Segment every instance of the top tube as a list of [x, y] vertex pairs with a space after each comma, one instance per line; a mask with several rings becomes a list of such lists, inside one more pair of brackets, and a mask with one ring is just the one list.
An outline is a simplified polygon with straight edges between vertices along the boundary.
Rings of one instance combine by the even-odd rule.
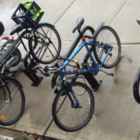
[[[67, 65], [77, 54], [83, 47], [83, 46], [90, 45], [96, 45], [101, 46], [102, 44], [94, 42], [89, 42], [83, 41], [83, 43], [81, 43], [79, 47], [75, 50], [69, 58], [68, 59], [70, 60], [66, 60], [62, 65], [62, 66], [59, 68], [64, 69]], [[110, 47], [109, 51], [108, 52], [104, 58], [102, 62], [98, 67], [100, 68], [102, 66], [106, 59], [111, 50], [112, 46], [104, 44], [102, 45]], [[93, 61], [94, 61], [94, 60], [93, 59]]]

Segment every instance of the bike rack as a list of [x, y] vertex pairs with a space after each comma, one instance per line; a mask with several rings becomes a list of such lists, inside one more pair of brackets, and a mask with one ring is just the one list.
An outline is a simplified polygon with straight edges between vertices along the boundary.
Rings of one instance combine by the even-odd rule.
[[[42, 77], [37, 76], [35, 71], [33, 70], [34, 71], [30, 70], [24, 70], [23, 72], [33, 83], [32, 82], [31, 86], [38, 86], [42, 80], [44, 78]], [[31, 55], [29, 51], [26, 56], [27, 57], [31, 57]], [[32, 65], [34, 65], [34, 62], [32, 61], [29, 63]], [[23, 61], [27, 61], [27, 60], [25, 57]]]
[[[36, 71], [34, 70], [29, 69], [25, 69], [21, 68], [22, 69], [18, 68], [20, 69], [16, 69], [18, 70], [14, 72], [16, 73], [14, 73], [9, 77], [14, 77], [17, 72], [20, 71], [18, 72], [23, 72], [33, 83], [32, 82], [31, 86], [38, 86], [43, 79], [43, 77], [40, 77], [36, 75]], [[23, 62], [26, 60], [27, 61], [27, 59], [26, 59], [25, 58], [20, 61]], [[30, 53], [27, 53], [27, 55], [30, 55]], [[31, 63], [34, 63], [32, 60]]]
[[[97, 81], [94, 77], [91, 72], [89, 73], [84, 73], [82, 74], [88, 82], [89, 83], [91, 87], [89, 88], [93, 91], [96, 92], [100, 86], [102, 82], [103, 81], [99, 80]], [[84, 69], [85, 67], [85, 69], [89, 67], [85, 66], [83, 66]]]
[[23, 72], [33, 83], [30, 85], [34, 86], [38, 86], [42, 80], [43, 78], [44, 77], [39, 77], [34, 73], [27, 70], [24, 70]]

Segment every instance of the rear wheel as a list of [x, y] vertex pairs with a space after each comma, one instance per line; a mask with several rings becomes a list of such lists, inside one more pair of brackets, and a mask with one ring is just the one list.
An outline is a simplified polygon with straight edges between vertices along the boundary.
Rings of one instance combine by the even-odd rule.
[[4, 80], [4, 86], [2, 85], [0, 85], [0, 124], [3, 125], [11, 125], [17, 121], [19, 120], [23, 113], [25, 104], [25, 100], [24, 93], [21, 86], [15, 79], [11, 78], [7, 78], [5, 79]]
[[30, 34], [29, 43], [29, 47], [32, 55], [36, 61], [43, 64], [47, 64], [51, 63], [55, 61], [59, 55], [61, 50], [61, 40], [59, 35], [56, 29], [53, 27], [47, 24], [39, 24], [39, 25], [35, 30], [34, 36], [32, 33]]
[[[117, 34], [114, 29], [111, 29], [113, 28], [107, 26], [103, 26], [96, 36], [95, 40], [100, 43], [102, 42], [105, 45], [109, 45], [113, 47], [106, 59], [103, 65], [101, 65], [105, 68], [111, 68], [115, 66], [119, 61], [121, 53], [121, 45], [120, 40]], [[98, 63], [101, 64], [105, 57], [108, 52], [109, 48], [109, 47], [104, 46], [102, 47], [96, 45], [94, 48], [94, 55]]]
[[[52, 111], [53, 118], [57, 126], [61, 129], [65, 131], [72, 132], [72, 131], [76, 131], [80, 129], [86, 125], [88, 123], [92, 116], [94, 109], [95, 104], [94, 99], [94, 97], [91, 90], [90, 90], [88, 86], [82, 83], [78, 82], [75, 82], [70, 84], [80, 104], [80, 107], [78, 108], [73, 107], [69, 98], [67, 95], [62, 96], [63, 92], [63, 90], [68, 90], [62, 88], [58, 93], [55, 98], [53, 102]], [[71, 93], [70, 95], [72, 96]]]

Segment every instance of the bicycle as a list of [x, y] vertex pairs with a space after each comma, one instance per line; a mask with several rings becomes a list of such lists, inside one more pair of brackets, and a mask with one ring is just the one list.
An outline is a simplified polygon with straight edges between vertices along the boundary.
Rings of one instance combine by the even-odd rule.
[[[68, 58], [72, 53], [74, 49], [78, 44], [81, 39], [81, 37], [79, 34], [71, 46], [66, 55], [65, 58]], [[94, 32], [94, 29], [93, 28], [89, 26], [85, 26], [81, 31], [82, 35], [87, 34], [91, 34], [91, 36]], [[54, 74], [51, 81], [52, 90], [54, 86], [55, 86], [59, 79], [60, 78], [58, 74]], [[84, 58], [83, 63], [87, 64], [89, 61], [89, 54], [87, 53]], [[53, 92], [56, 94], [59, 92], [60, 88], [58, 88]], [[59, 67], [59, 66], [56, 62], [53, 66], [54, 67]], [[62, 61], [60, 65], [61, 66], [63, 63], [65, 59], [62, 59]], [[72, 82], [75, 82], [76, 80], [77, 79], [72, 79], [71, 83]], [[92, 47], [91, 46], [90, 51], [93, 51]], [[76, 75], [78, 75], [77, 73]]]
[[[82, 42], [78, 48], [73, 52], [69, 58], [64, 58], [65, 62], [59, 67], [53, 67], [55, 68], [47, 67], [46, 68], [46, 72], [48, 69], [48, 72], [60, 75], [60, 79], [54, 87], [52, 91], [53, 92], [58, 88], [56, 87], [61, 86], [61, 88], [57, 94], [53, 102], [52, 109], [52, 113], [54, 121], [59, 128], [65, 131], [72, 132], [72, 131], [76, 131], [84, 127], [90, 120], [92, 116], [94, 109], [94, 97], [91, 90], [84, 84], [83, 83], [75, 82], [70, 83], [66, 81], [72, 79], [77, 79], [80, 74], [90, 72], [96, 72], [100, 71], [104, 72], [109, 75], [113, 76], [113, 73], [108, 73], [101, 69], [101, 67], [111, 68], [115, 66], [118, 62], [120, 57], [121, 51], [121, 46], [119, 38], [115, 31], [111, 28], [102, 25], [105, 23], [101, 23], [101, 24], [97, 29], [92, 36], [82, 35], [80, 29], [84, 21], [83, 17], [77, 21], [77, 25], [76, 26], [73, 30], [73, 34], [77, 29], [81, 37], [82, 41]], [[94, 66], [89, 67], [86, 69], [82, 69], [79, 64], [77, 60], [75, 61], [72, 60], [77, 53], [84, 47], [82, 46], [85, 46]], [[110, 44], [105, 43], [105, 45], [102, 41], [101, 43], [97, 42], [95, 39], [98, 35], [105, 27], [110, 31], [115, 36], [116, 42], [110, 45]], [[94, 51], [98, 51], [97, 50], [97, 48], [101, 48], [101, 54], [97, 55], [97, 52], [95, 52], [98, 65], [94, 60], [89, 48], [88, 49], [88, 45], [94, 46], [93, 47]], [[112, 57], [113, 56], [112, 51], [116, 46], [114, 45], [117, 45], [117, 54], [116, 58], [113, 63], [111, 63], [107, 64], [108, 61], [106, 61], [108, 57]], [[72, 66], [77, 70], [66, 71], [64, 70], [67, 65], [71, 62], [75, 62], [76, 66]], [[74, 77], [66, 78], [65, 75], [69, 75], [72, 74], [78, 74], [78, 75]], [[85, 40], [85, 38], [89, 38], [93, 41], [87, 42]], [[78, 87], [78, 90], [77, 90], [73, 87]], [[85, 90], [80, 90], [80, 88], [82, 88]], [[86, 97], [81, 97], [84, 95]], [[105, 54], [104, 58], [103, 54]], [[83, 105], [86, 104], [86, 106]]]
[[[113, 28], [107, 26], [103, 26], [104, 23], [102, 23], [95, 32], [94, 31], [90, 26], [86, 26], [83, 31], [78, 30], [79, 34], [79, 39], [74, 40], [77, 42], [75, 46], [74, 46], [75, 48], [81, 38], [83, 37], [86, 39], [91, 39], [91, 37], [89, 36], [84, 35], [86, 30], [89, 30], [92, 34], [94, 33], [94, 39], [95, 40], [91, 40], [91, 42], [87, 41], [90, 42], [86, 45], [91, 46], [88, 50], [87, 54], [85, 56], [82, 65], [83, 70], [86, 66], [86, 68], [91, 68], [95, 67], [99, 64], [101, 64], [100, 70], [103, 72], [105, 72], [101, 67], [107, 68], [108, 69], [114, 67], [119, 61], [121, 53], [121, 45], [120, 40], [117, 34]], [[108, 50], [107, 44], [112, 44], [114, 47], [110, 52], [105, 61], [102, 59], [104, 59], [106, 54], [107, 54]], [[58, 75], [56, 74], [54, 74], [52, 80], [52, 88], [54, 87], [58, 78]], [[98, 74], [99, 70], [97, 70], [91, 72], [93, 76], [96, 76]], [[91, 56], [90, 54], [89, 56], [89, 50], [95, 57], [95, 62]], [[60, 88], [57, 88], [54, 92], [57, 94], [59, 92]], [[104, 43], [104, 47], [103, 44], [99, 46], [98, 41], [99, 42], [103, 42]], [[62, 63], [59, 65], [62, 66], [63, 64], [63, 60]], [[97, 43], [93, 44], [92, 43], [93, 41]], [[73, 79], [73, 82], [77, 80], [75, 79]], [[66, 56], [70, 58], [70, 55]], [[117, 54], [113, 54], [113, 52], [115, 53]], [[59, 67], [58, 65], [55, 66]], [[81, 47], [82, 49], [82, 46]], [[102, 62], [104, 63], [101, 63]]]

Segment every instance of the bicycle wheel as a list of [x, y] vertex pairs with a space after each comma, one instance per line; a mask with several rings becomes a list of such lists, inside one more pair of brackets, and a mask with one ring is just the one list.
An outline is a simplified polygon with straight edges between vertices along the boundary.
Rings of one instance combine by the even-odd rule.
[[[111, 29], [113, 28], [107, 26], [103, 26], [101, 30], [98, 33], [95, 39], [98, 43], [99, 40], [100, 44], [102, 42], [105, 46], [105, 44], [108, 45], [113, 46], [113, 47], [106, 59], [103, 65], [101, 65], [105, 68], [111, 68], [115, 66], [119, 61], [121, 53], [121, 45], [120, 40], [117, 34], [114, 29]], [[98, 63], [101, 64], [103, 60], [109, 49], [109, 48], [104, 46], [104, 47], [95, 46], [94, 49], [94, 55]]]
[[61, 40], [59, 35], [55, 28], [49, 25], [42, 23], [43, 24], [38, 24], [40, 25], [36, 28], [34, 36], [30, 37], [29, 40], [29, 48], [31, 52], [32, 55], [36, 61], [43, 64], [47, 64], [51, 63], [55, 61], [59, 55], [61, 50]]
[[86, 125], [88, 123], [92, 116], [94, 109], [95, 104], [94, 99], [94, 97], [91, 91], [88, 86], [82, 83], [78, 82], [75, 82], [71, 84], [73, 90], [80, 104], [81, 108], [76, 108], [71, 106], [71, 103], [67, 95], [63, 96], [60, 95], [63, 94], [63, 90], [66, 90], [62, 88], [56, 96], [53, 103], [52, 109], [52, 113], [54, 121], [59, 128], [65, 131], [72, 132], [72, 131], [76, 131], [80, 129]]
[[25, 100], [24, 93], [20, 84], [18, 81], [12, 78], [5, 78], [4, 81], [5, 85], [0, 85], [0, 124], [3, 125], [11, 125], [17, 121], [19, 120], [23, 113], [25, 104]]

